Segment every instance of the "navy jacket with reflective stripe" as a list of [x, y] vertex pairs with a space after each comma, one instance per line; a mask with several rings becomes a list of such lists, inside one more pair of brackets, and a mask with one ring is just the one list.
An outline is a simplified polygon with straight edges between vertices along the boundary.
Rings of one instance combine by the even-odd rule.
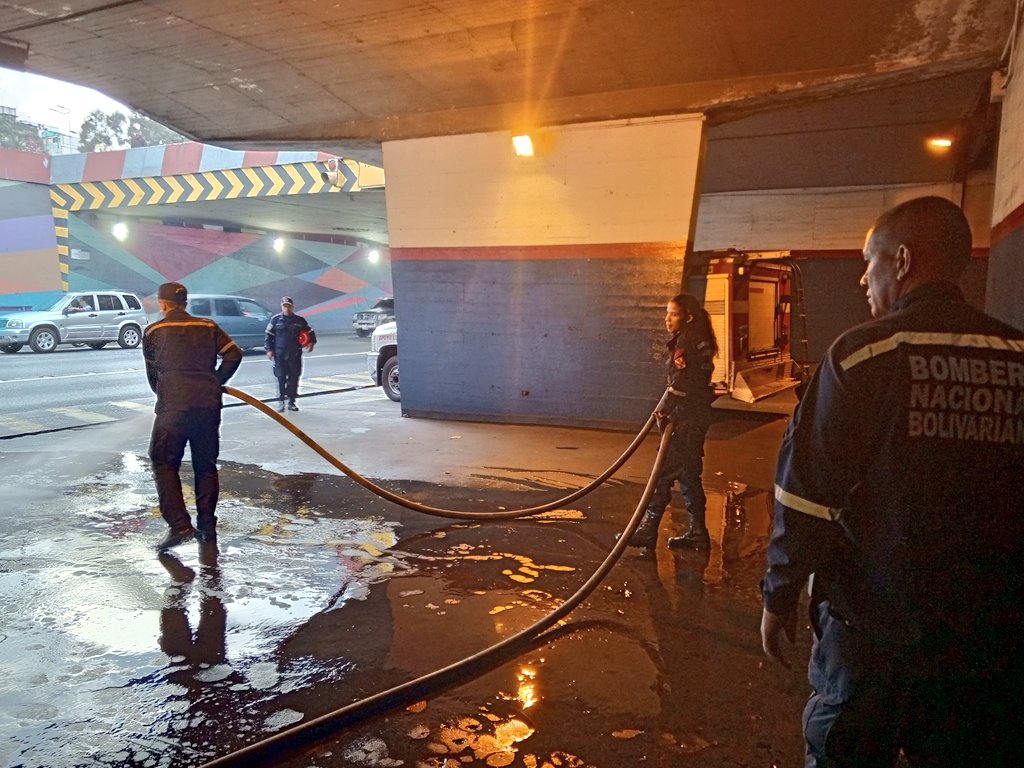
[[714, 391], [710, 384], [714, 366], [712, 345], [709, 340], [700, 338], [694, 333], [679, 332], [666, 343], [667, 355], [666, 359], [668, 398], [665, 408], [670, 419], [677, 424], [699, 413], [709, 410], [714, 397]]
[[296, 314], [286, 315], [282, 313], [277, 313], [271, 318], [265, 330], [265, 348], [274, 351], [276, 357], [283, 359], [294, 357], [301, 357], [303, 346], [300, 342], [300, 333], [307, 332], [310, 342], [317, 343], [316, 334], [304, 317]]
[[958, 287], [938, 282], [920, 287], [901, 299], [890, 314], [847, 331], [830, 348], [796, 410], [783, 441], [777, 467], [774, 523], [768, 550], [768, 569], [762, 584], [766, 608], [782, 615], [796, 607], [800, 588], [813, 572], [815, 597], [830, 600], [840, 617], [888, 632], [904, 630], [913, 634], [962, 610], [975, 615], [980, 604], [995, 612], [1009, 594], [1020, 592], [1019, 559], [1024, 553], [1021, 488], [1024, 459], [1024, 333], [968, 306]]

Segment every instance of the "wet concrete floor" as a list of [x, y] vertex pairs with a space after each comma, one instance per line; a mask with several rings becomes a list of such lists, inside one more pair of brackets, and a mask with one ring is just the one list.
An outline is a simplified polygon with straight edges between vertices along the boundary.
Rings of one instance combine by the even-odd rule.
[[[376, 497], [315, 460], [283, 467], [279, 450], [270, 461], [232, 449], [221, 465], [220, 539], [215, 547], [190, 542], [158, 558], [151, 547], [163, 532], [145, 451], [145, 425], [107, 426], [0, 448], [5, 483], [0, 563], [0, 766], [197, 766], [478, 652], [541, 618], [579, 588], [609, 552], [643, 490], [635, 469], [568, 507], [534, 518], [497, 522], [457, 522], [414, 513]], [[686, 529], [680, 510], [662, 524], [662, 542], [652, 554], [632, 549], [563, 625], [525, 653], [444, 690], [435, 690], [273, 758], [271, 765], [298, 767], [401, 766], [432, 768], [463, 766], [801, 766], [799, 715], [807, 690], [803, 671], [809, 636], [801, 634], [791, 671], [765, 665], [759, 648], [759, 583], [770, 521], [769, 450], [785, 423], [723, 418], [711, 430], [705, 474], [713, 548], [707, 553], [668, 550], [663, 540]], [[527, 470], [522, 455], [512, 463], [486, 457], [488, 468], [438, 482], [396, 478], [402, 467], [381, 468], [389, 488], [433, 506], [462, 509], [527, 507], [559, 497], [579, 477], [557, 479]], [[247, 428], [273, 430], [249, 415], [223, 429], [237, 440]], [[406, 426], [390, 417], [370, 423], [378, 435]], [[630, 436], [610, 435], [607, 443], [625, 447]], [[551, 438], [571, 450], [564, 433]]]

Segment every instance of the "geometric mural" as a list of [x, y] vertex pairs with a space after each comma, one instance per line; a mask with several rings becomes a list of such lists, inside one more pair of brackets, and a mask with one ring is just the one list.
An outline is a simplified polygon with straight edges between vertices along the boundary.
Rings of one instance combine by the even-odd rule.
[[72, 213], [69, 220], [68, 291], [90, 288], [114, 288], [134, 292], [151, 302], [160, 283], [170, 280], [184, 283], [191, 292], [246, 295], [276, 312], [282, 295], [294, 297], [297, 312], [307, 317], [316, 329], [324, 332], [350, 330], [352, 312], [371, 306], [379, 297], [392, 295], [391, 272], [387, 249], [378, 247], [381, 259], [372, 265], [367, 257], [368, 246], [358, 243], [323, 242], [312, 236], [288, 237], [280, 253], [274, 247], [275, 235], [226, 232], [218, 228], [183, 227], [140, 221], [131, 223], [127, 238], [120, 242], [110, 233], [114, 218], [93, 213], [82, 216]]
[[388, 248], [376, 245], [380, 259], [370, 264], [367, 245], [341, 237], [291, 233], [280, 252], [272, 247], [277, 235], [227, 231], [212, 225], [179, 226], [133, 218], [127, 238], [118, 241], [111, 233], [113, 212], [120, 208], [238, 199], [352, 192], [383, 185], [383, 170], [349, 159], [336, 159], [323, 153], [284, 151], [233, 151], [193, 142], [183, 144], [52, 157], [0, 148], [0, 158], [8, 178], [0, 179], [0, 311], [47, 306], [61, 293], [71, 290], [114, 288], [136, 292], [154, 311], [156, 288], [166, 280], [182, 281], [192, 292], [243, 294], [276, 311], [282, 296], [293, 296], [297, 309], [324, 331], [350, 330], [352, 312], [371, 307], [380, 297], [393, 295]]

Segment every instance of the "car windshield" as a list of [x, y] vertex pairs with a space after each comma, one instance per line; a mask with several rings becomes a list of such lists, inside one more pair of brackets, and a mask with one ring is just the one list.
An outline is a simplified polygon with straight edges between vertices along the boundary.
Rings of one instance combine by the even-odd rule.
[[392, 310], [394, 307], [394, 298], [382, 298], [377, 301], [373, 307], [373, 309], [383, 309]]
[[69, 296], [63, 296], [56, 301], [53, 305], [49, 307], [47, 311], [54, 312], [61, 311], [68, 302]]

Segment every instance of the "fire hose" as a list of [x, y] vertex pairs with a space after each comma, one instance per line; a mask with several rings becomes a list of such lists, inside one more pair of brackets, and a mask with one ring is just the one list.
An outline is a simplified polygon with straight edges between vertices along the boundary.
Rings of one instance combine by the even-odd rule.
[[[265, 765], [284, 752], [325, 737], [395, 708], [415, 703], [428, 694], [471, 677], [477, 670], [488, 669], [527, 650], [579, 606], [610, 572], [627, 548], [629, 540], [639, 525], [661, 472], [673, 430], [670, 422], [662, 430], [658, 453], [641, 497], [628, 523], [611, 550], [591, 576], [556, 609], [533, 624], [477, 653], [414, 679], [364, 698], [203, 764], [200, 768]], [[259, 400], [239, 390], [225, 386], [225, 392], [252, 405], [278, 421], [330, 463], [367, 489], [407, 508], [440, 516], [461, 519], [506, 519], [537, 514], [554, 509], [591, 491], [613, 474], [632, 454], [655, 425], [664, 397], [629, 447], [600, 478], [561, 500], [525, 509], [494, 512], [463, 512], [439, 509], [409, 501], [363, 478], [320, 446], [300, 429]]]
[[534, 515], [560, 508], [583, 497], [605, 482], [620, 468], [638, 448], [656, 423], [655, 414], [650, 416], [634, 440], [607, 470], [585, 486], [564, 497], [542, 505], [515, 510], [487, 511], [469, 511], [447, 510], [415, 502], [374, 483], [353, 470], [325, 449], [293, 423], [260, 400], [240, 390], [225, 386], [224, 392], [251, 405], [278, 422], [334, 467], [365, 488], [383, 498], [411, 510], [444, 518], [470, 520], [502, 520]]

